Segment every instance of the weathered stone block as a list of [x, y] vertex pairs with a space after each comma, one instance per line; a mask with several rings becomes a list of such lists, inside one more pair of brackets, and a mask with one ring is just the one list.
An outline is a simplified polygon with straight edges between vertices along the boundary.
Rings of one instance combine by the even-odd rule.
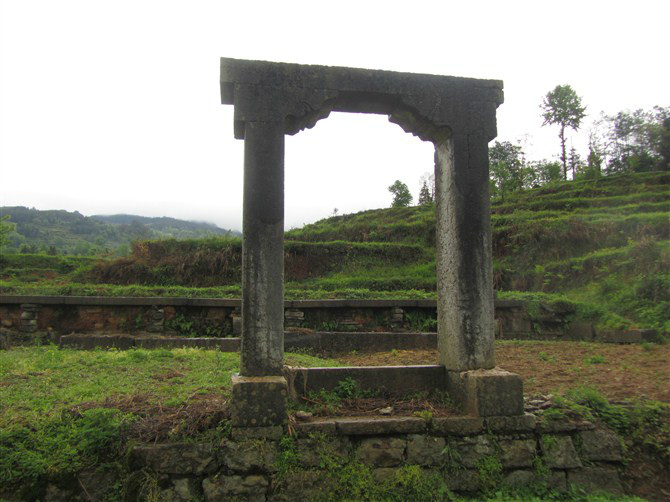
[[262, 472], [276, 472], [277, 446], [275, 442], [268, 442], [261, 440], [247, 440], [238, 442], [230, 441], [225, 442], [222, 446], [219, 453], [221, 463], [231, 470], [237, 473]]
[[303, 467], [310, 468], [316, 468], [321, 467], [325, 459], [337, 459], [344, 460], [349, 456], [352, 446], [348, 438], [342, 437], [332, 437], [327, 439], [317, 438], [299, 438], [297, 441], [297, 450], [299, 462]]
[[452, 491], [461, 492], [473, 493], [481, 490], [482, 484], [477, 470], [467, 469], [457, 470], [450, 471], [445, 474], [445, 478], [447, 485]]
[[270, 500], [273, 502], [308, 502], [316, 500], [323, 500], [324, 493], [334, 489], [332, 478], [325, 477], [322, 471], [296, 471], [292, 472], [288, 472], [282, 480], [275, 484], [273, 479], [272, 494]]
[[314, 422], [297, 423], [294, 427], [296, 432], [299, 437], [307, 437], [312, 434], [336, 435], [336, 424], [334, 420], [319, 420]]
[[477, 467], [477, 463], [485, 457], [495, 455], [497, 455], [497, 451], [493, 442], [487, 436], [481, 435], [479, 436], [467, 437], [449, 442], [449, 447], [455, 449], [460, 464], [467, 468], [473, 468]]
[[225, 500], [233, 500], [237, 502], [265, 502], [269, 484], [269, 481], [263, 476], [258, 475], [240, 476], [220, 476], [206, 478], [203, 482], [203, 491], [206, 502], [219, 502]]
[[400, 438], [388, 437], [376, 437], [362, 440], [356, 453], [357, 459], [366, 465], [374, 467], [392, 467], [400, 465], [403, 461], [406, 445], [406, 440]]
[[177, 443], [137, 446], [132, 449], [130, 456], [130, 464], [133, 471], [147, 468], [160, 473], [184, 475], [200, 475], [216, 471], [218, 466], [215, 453], [210, 444]]
[[499, 442], [501, 453], [500, 457], [503, 467], [510, 468], [531, 467], [536, 454], [536, 441], [533, 439], [524, 439], [522, 440], [504, 440]]
[[431, 424], [431, 429], [435, 434], [450, 435], [461, 435], [459, 436], [475, 435], [481, 433], [484, 427], [484, 421], [482, 418], [470, 417], [437, 417], [432, 419]]
[[247, 377], [233, 374], [232, 381], [231, 418], [234, 427], [261, 427], [287, 424], [286, 402], [288, 391], [286, 379], [281, 376]]
[[496, 368], [489, 370], [476, 370], [461, 372], [447, 372], [447, 383], [448, 391], [460, 405], [465, 413], [483, 417], [498, 416], [514, 416], [523, 414], [523, 385], [521, 379], [518, 375]]
[[514, 488], [524, 487], [539, 482], [546, 483], [547, 487], [551, 490], [562, 493], [567, 491], [567, 486], [566, 473], [563, 471], [551, 471], [545, 476], [541, 476], [530, 470], [515, 470], [506, 475], [503, 481], [504, 485]]
[[548, 467], [556, 469], [571, 469], [583, 466], [578, 456], [571, 438], [568, 436], [543, 436], [540, 443], [545, 463]]
[[536, 426], [536, 418], [533, 414], [527, 414], [515, 416], [505, 416], [487, 417], [485, 420], [485, 425], [488, 431], [496, 433], [500, 432], [509, 433], [528, 433], [534, 431]]
[[617, 468], [606, 466], [608, 467], [586, 467], [585, 468], [567, 472], [567, 480], [569, 484], [574, 485], [581, 488], [587, 492], [605, 491], [615, 495], [623, 495], [623, 490], [618, 473]]
[[177, 478], [170, 480], [170, 487], [161, 490], [161, 500], [173, 502], [190, 502], [202, 499], [202, 484], [197, 478]]
[[121, 334], [111, 335], [94, 335], [72, 334], [60, 336], [60, 348], [75, 348], [79, 349], [92, 350], [96, 348], [106, 349], [115, 348], [121, 350], [127, 350], [135, 347], [135, 340], [133, 336]]
[[594, 327], [592, 323], [584, 322], [572, 322], [569, 326], [569, 336], [571, 339], [578, 340], [591, 341], [594, 336]]
[[581, 444], [581, 458], [590, 461], [621, 461], [623, 458], [623, 448], [621, 442], [615, 433], [605, 430], [594, 430], [590, 431], [583, 431], [578, 434]]
[[336, 419], [335, 421], [338, 433], [345, 435], [365, 435], [388, 434], [406, 434], [423, 432], [426, 428], [426, 423], [423, 419], [415, 417], [396, 417], [392, 418], [358, 418]]
[[443, 459], [443, 453], [446, 443], [444, 438], [425, 435], [423, 434], [408, 435], [407, 444], [407, 463], [412, 464], [417, 464], [423, 466], [432, 466], [439, 465]]
[[278, 425], [277, 426], [255, 427], [232, 427], [232, 438], [235, 440], [256, 439], [279, 440], [285, 434], [284, 426]]

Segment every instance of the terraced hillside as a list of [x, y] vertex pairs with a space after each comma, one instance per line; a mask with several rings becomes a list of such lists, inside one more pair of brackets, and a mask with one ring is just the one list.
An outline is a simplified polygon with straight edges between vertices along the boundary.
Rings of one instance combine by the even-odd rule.
[[[557, 184], [507, 195], [504, 202], [494, 201], [492, 211], [494, 267], [494, 285], [500, 297], [522, 297], [532, 302], [574, 302], [579, 315], [609, 327], [653, 327], [670, 333], [670, 173], [660, 172], [614, 176]], [[433, 206], [373, 210], [328, 218], [286, 233], [286, 293], [288, 298], [418, 298], [434, 296], [436, 287], [434, 249], [435, 216]], [[42, 280], [21, 272], [20, 257], [12, 257], [11, 272], [0, 275], [0, 292], [19, 292], [67, 294], [239, 296], [241, 241], [235, 238], [149, 241], [135, 242], [131, 257], [84, 266]]]

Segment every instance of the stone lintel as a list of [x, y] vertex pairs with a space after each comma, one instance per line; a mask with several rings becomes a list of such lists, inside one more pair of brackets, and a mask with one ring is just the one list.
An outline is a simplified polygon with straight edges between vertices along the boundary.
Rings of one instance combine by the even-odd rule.
[[378, 418], [362, 417], [364, 418], [351, 418], [335, 419], [336, 428], [338, 433], [342, 435], [381, 435], [392, 434], [414, 434], [426, 431], [426, 421], [420, 418], [414, 417], [400, 417]]
[[484, 417], [507, 416], [515, 416], [522, 415], [524, 411], [523, 402], [523, 384], [519, 375], [497, 368], [487, 370], [475, 370], [460, 372], [447, 371], [447, 384], [448, 392], [465, 413], [475, 416]]
[[222, 104], [234, 104], [234, 133], [236, 138], [244, 140], [246, 133], [244, 124], [249, 121], [265, 121], [273, 117], [280, 117], [284, 121], [286, 134], [294, 134], [303, 129], [313, 127], [317, 121], [326, 117], [333, 111], [386, 114], [390, 121], [426, 141], [438, 142], [447, 137], [451, 130], [483, 131], [490, 140], [496, 136], [495, 111], [503, 101], [503, 83], [498, 80], [489, 80], [355, 68], [294, 64], [221, 58], [220, 75], [221, 96]]
[[285, 378], [281, 376], [270, 376], [254, 377], [242, 376], [235, 374], [232, 379], [231, 419], [233, 427], [268, 427], [287, 424], [286, 400], [288, 393], [288, 386]]

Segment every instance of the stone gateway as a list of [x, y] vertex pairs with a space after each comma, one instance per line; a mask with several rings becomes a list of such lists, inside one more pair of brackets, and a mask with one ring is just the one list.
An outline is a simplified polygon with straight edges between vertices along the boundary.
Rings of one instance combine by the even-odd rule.
[[[284, 423], [287, 417], [279, 399], [270, 399], [268, 394], [286, 395], [287, 388], [282, 382], [284, 321], [283, 282], [284, 182], [284, 136], [312, 127], [332, 111], [386, 114], [392, 122], [435, 147], [436, 210], [437, 228], [438, 347], [450, 394], [467, 412], [482, 416], [522, 414], [522, 382], [518, 376], [494, 368], [494, 297], [493, 293], [488, 158], [488, 144], [496, 135], [496, 109], [503, 101], [502, 81], [336, 67], [314, 66], [221, 58], [221, 103], [234, 105], [234, 136], [244, 140], [244, 171], [241, 375], [234, 380], [233, 402], [235, 426], [249, 426], [252, 418], [264, 426]], [[265, 396], [266, 409], [249, 403], [250, 396]]]

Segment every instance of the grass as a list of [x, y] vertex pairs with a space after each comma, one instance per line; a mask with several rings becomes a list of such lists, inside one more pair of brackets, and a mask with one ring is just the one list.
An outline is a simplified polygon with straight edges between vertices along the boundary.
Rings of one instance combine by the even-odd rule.
[[[218, 426], [210, 417], [222, 418], [221, 412], [230, 393], [230, 376], [239, 369], [239, 354], [194, 349], [109, 351], [77, 351], [49, 346], [20, 348], [0, 352], [0, 484], [30, 486], [46, 475], [58, 477], [74, 473], [86, 467], [114, 461], [120, 456], [123, 437], [184, 439], [213, 431], [204, 429]], [[335, 361], [302, 354], [286, 354], [286, 363], [297, 366], [336, 366]], [[189, 420], [199, 423], [192, 427], [183, 424]]]

